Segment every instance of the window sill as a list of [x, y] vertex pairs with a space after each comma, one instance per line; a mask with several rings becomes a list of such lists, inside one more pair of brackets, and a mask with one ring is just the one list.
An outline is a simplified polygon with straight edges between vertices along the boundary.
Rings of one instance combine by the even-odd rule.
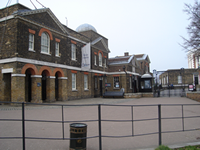
[[75, 61], [76, 61], [78, 60], [72, 59], [70, 60]]
[[40, 53], [43, 54], [51, 56], [51, 54], [43, 52]]
[[35, 52], [35, 50], [30, 49], [27, 51], [34, 52]]
[[78, 92], [78, 90], [72, 89], [72, 92]]
[[59, 57], [60, 59], [60, 56], [59, 55], [55, 55], [55, 57]]
[[84, 91], [89, 91], [89, 89], [84, 89]]

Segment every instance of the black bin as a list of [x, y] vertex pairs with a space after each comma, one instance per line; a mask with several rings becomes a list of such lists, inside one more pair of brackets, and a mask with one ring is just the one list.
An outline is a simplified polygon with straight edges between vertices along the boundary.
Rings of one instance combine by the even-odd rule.
[[81, 138], [86, 138], [87, 136], [87, 125], [83, 123], [73, 123], [71, 124], [70, 125], [70, 138], [78, 138], [76, 139], [70, 139], [70, 150], [86, 150], [86, 139], [78, 139]]

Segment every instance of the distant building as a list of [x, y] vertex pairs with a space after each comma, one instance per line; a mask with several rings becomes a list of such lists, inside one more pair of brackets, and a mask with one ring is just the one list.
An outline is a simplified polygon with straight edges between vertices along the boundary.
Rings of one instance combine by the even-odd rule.
[[166, 71], [159, 75], [159, 84], [160, 84], [164, 87], [166, 87], [170, 85], [174, 85], [173, 86], [178, 88], [183, 87], [183, 86], [188, 87], [188, 84], [194, 84], [198, 85], [200, 84], [199, 77], [199, 73], [197, 69], [168, 69], [170, 70], [166, 70]]
[[[114, 80], [113, 81], [114, 83], [112, 84], [116, 85], [115, 81], [116, 82], [119, 82], [119, 86], [117, 89], [114, 85], [114, 90], [118, 90], [123, 87], [123, 88], [127, 89], [124, 91], [127, 93], [131, 93], [142, 92], [141, 80], [141, 76], [144, 74], [150, 74], [149, 70], [150, 68], [150, 60], [148, 56], [149, 55], [144, 54], [136, 55], [129, 55], [129, 53], [125, 51], [124, 56], [118, 56], [111, 58], [108, 59], [109, 70], [109, 74], [112, 75], [113, 75]], [[112, 82], [112, 79], [110, 79], [110, 82]]]
[[192, 52], [189, 52], [187, 56], [188, 58], [188, 68], [200, 68], [200, 53], [199, 55]]

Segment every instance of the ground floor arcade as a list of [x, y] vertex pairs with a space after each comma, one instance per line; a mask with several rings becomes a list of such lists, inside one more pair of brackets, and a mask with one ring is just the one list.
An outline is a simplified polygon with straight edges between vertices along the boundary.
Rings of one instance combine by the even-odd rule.
[[66, 68], [26, 63], [16, 62], [11, 63], [7, 63], [1, 64], [0, 85], [1, 83], [0, 92], [0, 101], [23, 102], [30, 102], [37, 103], [59, 101], [63, 101], [77, 99], [95, 97], [101, 97], [105, 91], [118, 91], [123, 87], [126, 93], [135, 93], [140, 92], [140, 76], [129, 73], [111, 73], [107, 72], [83, 71], [79, 68]]

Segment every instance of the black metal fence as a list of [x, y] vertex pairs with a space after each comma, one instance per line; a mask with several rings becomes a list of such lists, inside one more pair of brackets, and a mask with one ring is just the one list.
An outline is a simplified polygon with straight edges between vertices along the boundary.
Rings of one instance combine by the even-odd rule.
[[[154, 97], [186, 97], [186, 93], [190, 91], [188, 88], [188, 86], [177, 86], [179, 87], [173, 86], [173, 87], [169, 85], [170, 86], [163, 86], [155, 87], [154, 92]], [[200, 89], [198, 88], [196, 88], [195, 91], [191, 91], [193, 92], [200, 91]]]
[[166, 86], [162, 87], [158, 87], [154, 89], [154, 97], [186, 97], [186, 92], [190, 91], [188, 89], [188, 87], [183, 87], [185, 88], [181, 87], [177, 87]]
[[[55, 140], [73, 140], [78, 138], [65, 138], [64, 125], [65, 123], [84, 122], [98, 122], [98, 135], [88, 137], [84, 138], [79, 138], [80, 139], [85, 139], [98, 138], [99, 140], [99, 150], [102, 150], [102, 138], [120, 138], [129, 137], [142, 136], [156, 134], [158, 135], [158, 145], [162, 145], [162, 134], [166, 133], [179, 132], [190, 131], [199, 130], [200, 128], [197, 128], [185, 129], [185, 120], [191, 118], [200, 118], [200, 114], [195, 116], [191, 115], [187, 116], [184, 115], [184, 107], [189, 106], [193, 106], [195, 105], [199, 110], [200, 104], [175, 104], [143, 105], [121, 105], [101, 104], [79, 105], [68, 105], [50, 104], [46, 104], [24, 103], [25, 102], [20, 103], [16, 102], [16, 103], [13, 102], [12, 104], [16, 105], [21, 106], [21, 119], [1, 119], [0, 117], [0, 122], [6, 121], [6, 122], [10, 121], [14, 121], [21, 122], [22, 124], [22, 136], [16, 137], [7, 137], [9, 136], [4, 137], [0, 136], [0, 139], [22, 139], [22, 146], [23, 150], [25, 150], [26, 146], [26, 139], [34, 139]], [[54, 123], [58, 123], [62, 124], [62, 135], [60, 135], [60, 138], [52, 138], [44, 137], [46, 138], [36, 137], [30, 137], [26, 136], [26, 128], [25, 123], [27, 122], [39, 122]], [[38, 120], [26, 119], [25, 116], [25, 109], [26, 105], [30, 105], [55, 106], [61, 107], [61, 118], [63, 118], [59, 121], [47, 120]], [[80, 121], [74, 120], [65, 120], [64, 117], [63, 107], [71, 107], [73, 106], [82, 106], [80, 107], [89, 106], [97, 106], [98, 118], [93, 120], [78, 120]], [[130, 122], [131, 124], [131, 131], [129, 135], [120, 135], [116, 136], [106, 135], [102, 135], [102, 122], [113, 122], [117, 123], [126, 122]], [[131, 114], [131, 118], [129, 119], [116, 119], [118, 120], [112, 119], [114, 120], [106, 119], [102, 119], [102, 107], [108, 107], [106, 106], [113, 107], [128, 107], [125, 109], [130, 109]], [[135, 134], [135, 128], [134, 123], [136, 122], [149, 121], [153, 121], [157, 121], [158, 125], [158, 128], [156, 132], [152, 132], [139, 134]], [[134, 116], [134, 112], [132, 111], [137, 107], [156, 107], [157, 111], [157, 117], [152, 118], [140, 119], [133, 119], [137, 116]], [[162, 130], [162, 121], [164, 120], [168, 120], [171, 119], [177, 119], [181, 120], [182, 128], [179, 130], [170, 130], [166, 131]], [[165, 107], [180, 106], [181, 114], [180, 116], [170, 117], [162, 117], [162, 112], [161, 110], [163, 106]], [[11, 102], [0, 102], [0, 104], [3, 103], [9, 103], [11, 104]]]

